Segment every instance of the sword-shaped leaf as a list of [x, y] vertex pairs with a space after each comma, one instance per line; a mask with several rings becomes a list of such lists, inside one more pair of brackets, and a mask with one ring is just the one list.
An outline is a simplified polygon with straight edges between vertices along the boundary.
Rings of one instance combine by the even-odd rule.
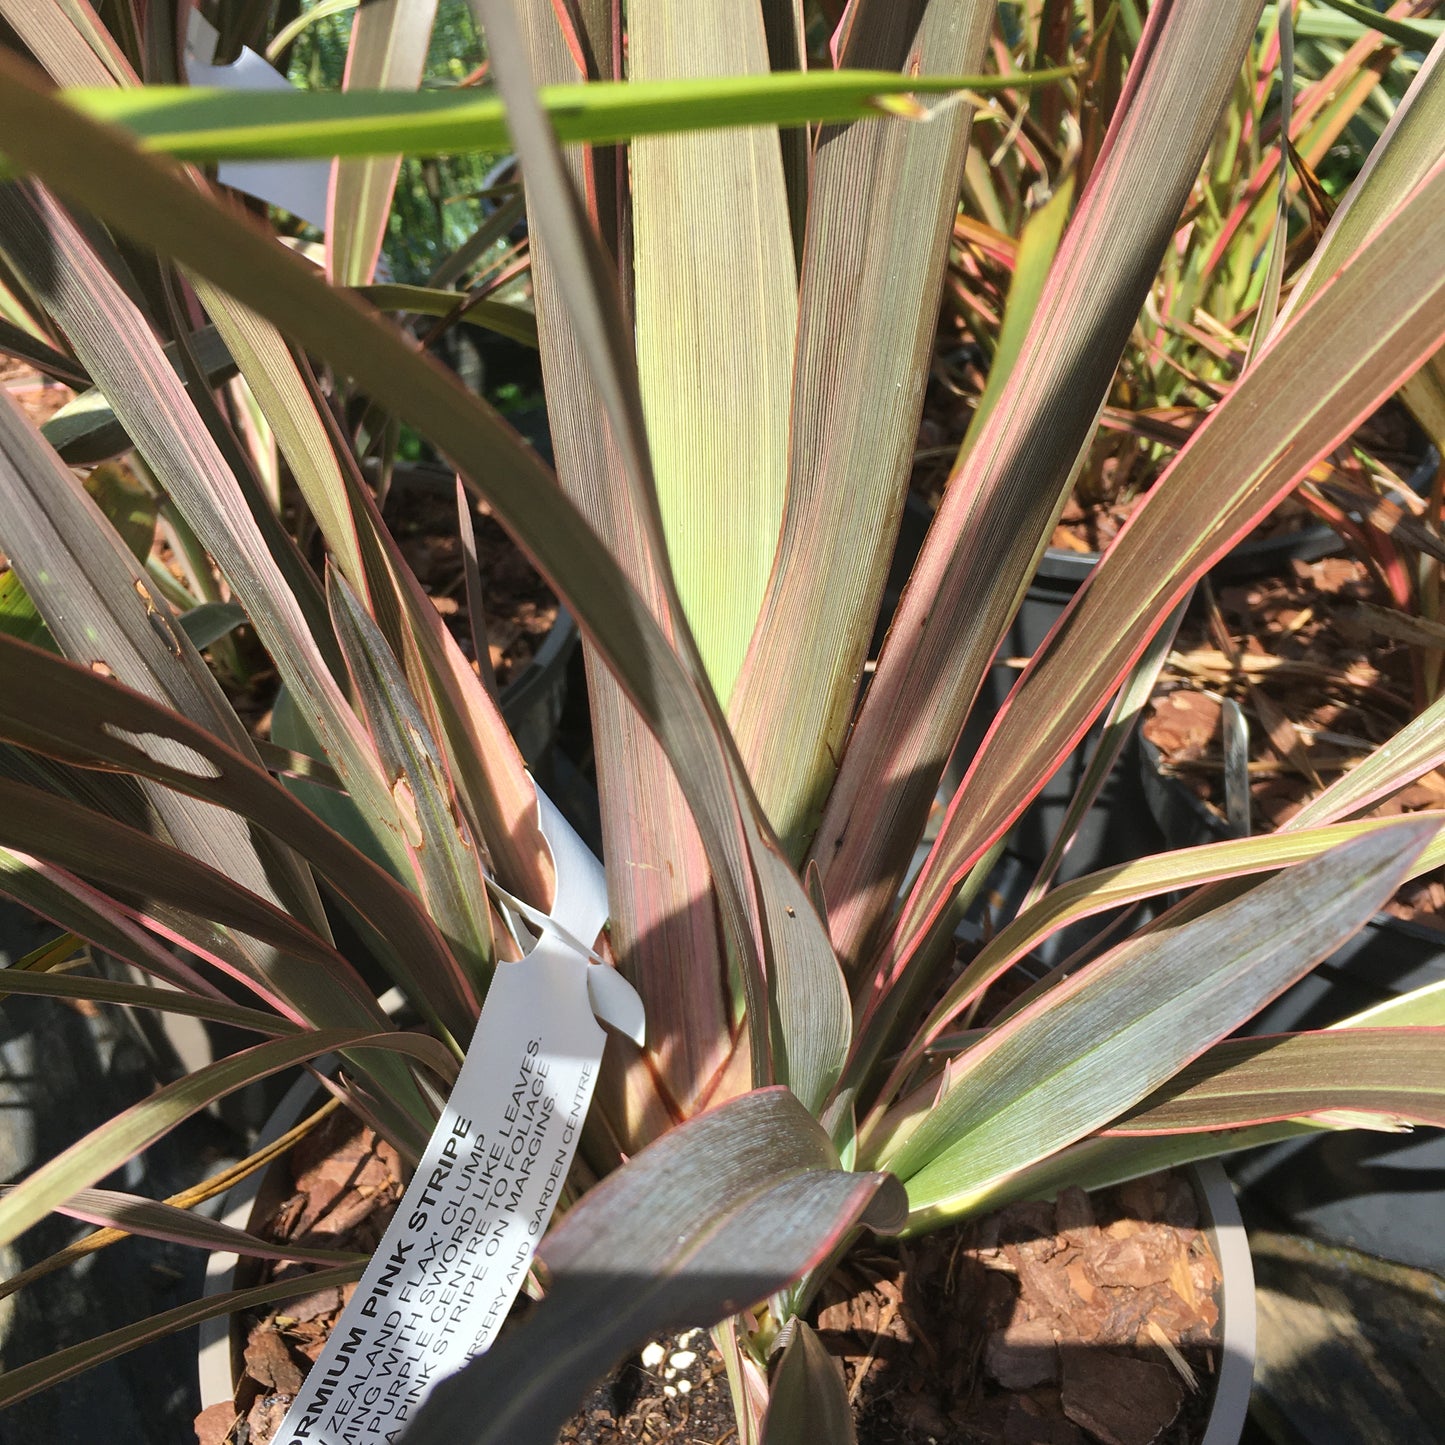
[[297, 1033], [301, 1026], [281, 1016], [229, 1003], [225, 1000], [191, 995], [174, 988], [163, 989], [69, 972], [41, 972], [10, 968], [0, 971], [0, 999], [9, 994], [84, 1000], [139, 1007], [231, 1025], [269, 1036]]
[[[615, 1103], [604, 1094], [599, 1100], [628, 1152], [636, 1152], [673, 1113], [691, 1114], [706, 1091], [727, 1078], [733, 1015], [723, 944], [706, 851], [666, 755], [626, 693], [584, 637], [607, 871], [613, 949], [645, 1000], [651, 1037], [670, 1040], [666, 1054], [652, 1053], [647, 1068], [630, 1068], [623, 1083], [634, 1097]], [[661, 573], [667, 562], [649, 547], [648, 532], [617, 472], [622, 462], [608, 434], [604, 412], [576, 326], [564, 304], [546, 227], [531, 226], [531, 250], [540, 346], [559, 483], [615, 557], [669, 637], [673, 619]], [[580, 56], [591, 56], [611, 76], [611, 2], [588, 6], [585, 34], [564, 34], [552, 0], [528, 0], [522, 8], [533, 71], [542, 83], [578, 79]], [[570, 148], [565, 159], [576, 191], [590, 198], [591, 223], [616, 249], [617, 216], [607, 203], [618, 162], [613, 152]]]
[[320, 1290], [355, 1283], [365, 1268], [364, 1262], [295, 1275], [263, 1286], [225, 1292], [195, 1300], [0, 1374], [0, 1409], [17, 1402], [148, 1343], [212, 1319]]
[[[847, 993], [829, 942], [767, 824], [713, 692], [667, 566], [633, 354], [605, 256], [587, 231], [559, 149], [529, 80], [525, 53], [512, 11], [498, 0], [478, 0], [492, 55], [496, 58], [539, 229], [554, 249], [559, 290], [578, 337], [620, 461], [617, 472], [651, 553], [674, 631], [641, 695], [618, 653], [607, 647], [607, 661], [639, 703], [657, 690], [658, 663], [679, 668], [689, 685], [677, 699], [702, 728], [687, 760], [673, 754], [673, 765], [709, 854], [722, 914], [741, 959], [755, 1081], [785, 1080], [810, 1109], [819, 1109], [842, 1067], [851, 1029]], [[592, 611], [573, 613], [597, 635], [602, 592], [584, 589]], [[668, 753], [670, 718], [666, 711], [644, 713]], [[638, 640], [660, 633], [635, 593]], [[561, 590], [580, 575], [575, 553], [557, 580]], [[528, 546], [527, 535], [517, 526], [514, 533]]]
[[[1015, 819], [1098, 714], [1157, 626], [1208, 568], [1331, 447], [1347, 436], [1445, 337], [1445, 254], [1437, 243], [1445, 218], [1445, 165], [1443, 159], [1391, 219], [1281, 331], [1192, 438], [1134, 514], [1030, 665], [991, 728], [942, 825], [938, 839], [911, 894], [884, 968], [889, 969], [928, 928], [972, 863]], [[1357, 338], [1349, 348], [1331, 341], [1343, 333]]]
[[1075, 462], [1091, 437], [1099, 408], [1235, 81], [1260, 10], [1259, 0], [1183, 0], [1150, 9], [1147, 27], [1098, 161], [1058, 251], [1051, 276], [1005, 387], [954, 476], [916, 564], [856, 723], [813, 848], [826, 888], [833, 937], [846, 964], [865, 963], [866, 943], [890, 908], [976, 691], [1067, 495]]
[[[106, 268], [81, 228], [52, 197], [35, 188], [11, 186], [0, 189], [0, 218], [12, 256], [23, 263], [35, 287], [70, 336], [141, 453], [222, 572], [293, 695], [302, 703], [329, 756], [390, 857], [406, 858], [395, 807], [363, 728], [349, 709], [317, 640], [329, 634], [324, 615], [311, 616], [305, 592], [294, 589], [260, 522], [263, 514], [279, 527], [266, 502], [254, 513], [228, 462], [201, 421], [139, 308]], [[281, 552], [293, 547], [282, 531]]]
[[[432, 155], [463, 151], [506, 150], [512, 140], [502, 99], [466, 91], [374, 94], [247, 92], [244, 96], [198, 87], [151, 86], [127, 90], [70, 89], [67, 102], [92, 119], [122, 125], [150, 149], [190, 160], [289, 158], [405, 154]], [[1054, 83], [1072, 76], [1070, 68], [1015, 75], [910, 76], [861, 70], [794, 72], [733, 77], [548, 86], [539, 90], [540, 103], [562, 142], [604, 144], [677, 131], [852, 121], [877, 115], [879, 98], [915, 94], [989, 93]]]
[[1148, 1095], [1214, 1043], [1231, 1032], [1348, 938], [1391, 895], [1437, 828], [1411, 822], [1366, 835], [1296, 867], [1182, 927], [1137, 936], [1047, 991], [955, 1061], [947, 1089], [935, 1107], [887, 1148], [881, 1162], [905, 1179], [914, 1215], [936, 1218], [964, 1198], [1097, 1130]]
[[889, 1175], [843, 1173], [825, 1133], [785, 1089], [768, 1089], [747, 1094], [674, 1129], [596, 1187], [546, 1236], [539, 1254], [553, 1281], [547, 1298], [530, 1319], [432, 1394], [409, 1432], [413, 1445], [437, 1445], [463, 1438], [479, 1445], [549, 1445], [587, 1386], [629, 1348], [670, 1327], [710, 1325], [784, 1287], [822, 1260], [860, 1223], [887, 1232], [902, 1224], [902, 1191]]
[[[436, 929], [413, 894], [322, 823], [260, 767], [234, 752], [212, 735], [112, 681], [58, 659], [0, 638], [0, 737], [83, 767], [106, 766], [132, 772], [243, 814], [289, 844], [308, 860], [396, 951], [400, 982], [420, 1009], [435, 1010], [458, 1039], [468, 1038], [475, 1023], [475, 998]], [[279, 992], [299, 1003], [310, 996], [304, 978], [289, 979]], [[317, 1022], [326, 1018], [327, 988], [312, 998]], [[180, 764], [167, 761], [157, 748], [169, 741]]]
[[[792, 370], [787, 502], [776, 566], [729, 715], [760, 797], [791, 856], [799, 857], [808, 843], [841, 755], [902, 514], [942, 282], [973, 112], [959, 104], [921, 124], [892, 115], [821, 129], [815, 145]], [[895, 68], [910, 76], [976, 68], [983, 57], [995, 6], [975, 0], [870, 0], [856, 7], [841, 65]]]
[[1215, 1046], [1102, 1132], [1109, 1134], [1151, 1135], [1243, 1127], [1298, 1118], [1354, 1116], [1383, 1128], [1422, 1124], [1445, 1127], [1445, 1027], [1358, 1027], [1265, 1038], [1230, 1040]]
[[78, 1191], [89, 1187], [209, 1104], [254, 1081], [334, 1050], [364, 1057], [378, 1051], [409, 1058], [427, 1067], [446, 1086], [455, 1076], [455, 1060], [440, 1042], [425, 1035], [403, 1032], [377, 1033], [354, 1029], [329, 1028], [265, 1042], [204, 1067], [160, 1089], [103, 1124], [41, 1166], [0, 1200], [0, 1242], [8, 1243]]
[[852, 1404], [843, 1375], [842, 1362], [828, 1351], [805, 1321], [797, 1317], [792, 1324], [792, 1337], [785, 1346], [772, 1375], [768, 1411], [763, 1426], [762, 1445], [796, 1445], [799, 1441], [812, 1440], [833, 1445], [853, 1445], [856, 1440]]
[[[725, 705], [732, 692], [773, 567], [784, 506], [798, 285], [781, 151], [775, 131], [750, 127], [636, 138], [629, 149], [634, 255], [633, 288], [638, 377], [668, 553], [678, 592], [714, 690]], [[769, 59], [763, 19], [757, 0], [692, 0], [687, 6], [641, 5], [629, 9], [626, 59], [630, 82], [768, 72]]]
[[[339, 1265], [366, 1261], [369, 1256], [351, 1251], [319, 1249], [299, 1243], [264, 1240], [191, 1211], [141, 1196], [111, 1190], [83, 1189], [70, 1196], [55, 1212], [101, 1228], [118, 1229], [129, 1234], [210, 1250], [268, 1259], [291, 1259], [318, 1264]], [[0, 1189], [0, 1199], [13, 1190], [15, 1185]]]
[[328, 589], [339, 640], [350, 670], [354, 689], [380, 757], [398, 796], [398, 814], [408, 826], [407, 842], [426, 909], [469, 974], [478, 998], [484, 993], [494, 959], [491, 921], [480, 851], [460, 810], [438, 746], [400, 667], [376, 625], [339, 574], [332, 573]]
[[[396, 155], [334, 162], [329, 193], [326, 239], [329, 277], [336, 284], [363, 285], [372, 282], [388, 222], [401, 157]], [[359, 7], [353, 23], [343, 83], [344, 92], [415, 91], [422, 81], [438, 0], [370, 0]]]
[[[919, 1056], [922, 1049], [988, 986], [1055, 932], [1087, 917], [1161, 894], [1273, 870], [1310, 859], [1339, 844], [1389, 826], [1389, 819], [1369, 819], [1351, 823], [1228, 841], [1138, 859], [1071, 880], [1051, 890], [985, 944], [931, 1012], [906, 1053], [900, 1069]], [[1435, 836], [1411, 867], [1413, 877], [1445, 863], [1445, 837]], [[1437, 819], [1445, 823], [1445, 814], [1416, 814]]]

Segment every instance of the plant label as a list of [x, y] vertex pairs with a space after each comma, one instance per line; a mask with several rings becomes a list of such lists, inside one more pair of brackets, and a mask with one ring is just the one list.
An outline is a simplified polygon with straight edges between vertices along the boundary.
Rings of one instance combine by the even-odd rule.
[[[539, 791], [540, 823], [556, 863], [557, 896], [550, 916], [526, 915], [546, 926], [526, 959], [499, 964], [452, 1094], [389, 1228], [276, 1437], [277, 1445], [376, 1445], [399, 1440], [433, 1386], [492, 1344], [520, 1288], [564, 1186], [592, 1095], [605, 1040], [598, 1016], [634, 1034], [641, 1025], [641, 1002], [619, 975], [590, 960], [586, 940], [595, 939], [607, 915], [602, 868]], [[590, 976], [601, 969], [610, 976], [589, 986]]]

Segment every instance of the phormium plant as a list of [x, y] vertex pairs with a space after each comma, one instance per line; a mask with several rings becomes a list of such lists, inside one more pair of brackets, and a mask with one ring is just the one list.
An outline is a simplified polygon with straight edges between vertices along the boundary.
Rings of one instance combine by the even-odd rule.
[[[557, 884], [527, 777], [490, 693], [442, 626], [384, 528], [359, 463], [405, 420], [488, 502], [579, 621], [586, 645], [611, 916], [602, 947], [646, 1001], [646, 1048], [615, 1040], [589, 1131], [587, 1161], [604, 1179], [542, 1244], [550, 1294], [531, 1319], [432, 1397], [407, 1439], [549, 1440], [588, 1380], [660, 1323], [715, 1324], [733, 1372], [741, 1438], [761, 1438], [770, 1357], [857, 1223], [922, 1231], [1005, 1200], [1102, 1183], [1308, 1128], [1445, 1122], [1441, 996], [1410, 997], [1366, 1023], [1241, 1051], [1225, 1037], [1345, 939], [1409, 876], [1440, 861], [1439, 817], [1351, 822], [1353, 814], [1445, 758], [1438, 706], [1323, 795], [1287, 832], [1140, 860], [1045, 891], [954, 972], [954, 926], [1013, 821], [1134, 671], [1151, 638], [1210, 564], [1445, 343], [1445, 130], [1438, 46], [1318, 245], [1260, 320], [1249, 364], [1160, 477], [992, 723], [915, 878], [907, 867], [979, 684], [1047, 536], [1256, 35], [1261, 0], [1125, 2], [1137, 37], [1012, 366], [958, 462], [866, 688], [863, 668], [898, 524], [975, 105], [990, 87], [1018, 104], [1019, 74], [980, 80], [996, 19], [987, 0], [852, 0], [822, 54], [807, 45], [812, 5], [476, 0], [496, 91], [412, 95], [425, 0], [363, 8], [348, 70], [392, 91], [237, 97], [142, 85], [175, 80], [175, 12], [136, 6], [113, 39], [83, 0], [0, 0], [30, 58], [0, 53], [0, 267], [14, 352], [95, 387], [85, 461], [127, 452], [241, 610], [326, 760], [319, 766], [247, 733], [184, 624], [189, 595], [168, 593], [42, 433], [0, 403], [0, 544], [54, 651], [0, 637], [0, 888], [170, 989], [52, 971], [64, 948], [6, 976], [7, 989], [178, 1010], [256, 1030], [263, 1041], [164, 1088], [44, 1165], [0, 1201], [0, 1238], [11, 1239], [227, 1090], [332, 1049], [344, 1054], [347, 1098], [412, 1158], [424, 1144], [499, 962], [520, 951], [504, 896], [547, 910]], [[399, 148], [424, 155], [495, 144], [507, 133], [525, 171], [536, 315], [557, 474], [368, 299]], [[324, 275], [184, 164], [174, 158], [335, 156]], [[1189, 887], [1188, 900], [991, 1023], [950, 1034], [988, 985], [1056, 928], [1119, 904]], [[0, 1378], [0, 1402], [43, 1388], [166, 1329], [280, 1294], [276, 1285], [174, 1312]], [[264, 452], [212, 389], [233, 367], [326, 546], [320, 577], [278, 519]], [[427, 1030], [398, 1031], [332, 942], [317, 883], [344, 902]], [[85, 1216], [234, 1249], [186, 1211], [89, 1192]], [[333, 828], [272, 777], [303, 772], [345, 792], [352, 810]], [[225, 45], [259, 39], [255, 7], [220, 7]], [[797, 1349], [778, 1367], [837, 1392], [815, 1351]], [[1009, 55], [1036, 85], [1048, 55]]]

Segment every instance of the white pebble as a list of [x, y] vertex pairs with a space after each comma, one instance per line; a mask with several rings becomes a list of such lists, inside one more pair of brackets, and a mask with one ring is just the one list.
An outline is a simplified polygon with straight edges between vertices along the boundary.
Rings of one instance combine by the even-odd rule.
[[694, 1328], [677, 1335], [677, 1344], [681, 1347], [685, 1347], [702, 1334], [701, 1329]]
[[663, 1359], [666, 1353], [663, 1344], [654, 1342], [647, 1345], [642, 1352], [641, 1360], [645, 1368], [655, 1368]]
[[680, 1350], [669, 1356], [669, 1364], [677, 1370], [685, 1369], [692, 1365], [697, 1359], [696, 1352], [688, 1350]]
[[680, 1379], [677, 1383], [676, 1387], [679, 1394], [685, 1394], [689, 1392], [691, 1388], [691, 1382], [686, 1379]]
[[674, 1386], [669, 1384], [663, 1386], [664, 1395], [669, 1398], [677, 1397], [678, 1389]]

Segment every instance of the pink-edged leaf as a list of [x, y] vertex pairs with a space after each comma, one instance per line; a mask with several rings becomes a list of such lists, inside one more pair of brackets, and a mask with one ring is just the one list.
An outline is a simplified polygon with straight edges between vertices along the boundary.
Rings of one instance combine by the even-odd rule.
[[[322, 823], [261, 768], [243, 758], [209, 734], [113, 681], [0, 637], [0, 738], [82, 766], [102, 765], [133, 772], [243, 813], [295, 847], [400, 954], [401, 981], [420, 1009], [435, 1010], [459, 1038], [469, 1037], [475, 1021], [475, 997], [458, 973], [456, 963], [414, 895]], [[281, 992], [299, 1006], [319, 1008], [318, 1021], [325, 1018], [332, 990], [327, 975], [310, 980], [289, 975]], [[167, 740], [179, 746], [180, 767], [158, 759], [155, 744]], [[287, 918], [288, 936], [313, 937]], [[143, 878], [137, 881], [144, 897], [150, 893]], [[379, 1017], [369, 1003], [367, 1018]]]
[[[670, 1040], [666, 1055], [652, 1055], [649, 1069], [630, 1069], [625, 1083], [638, 1096], [628, 1105], [609, 1109], [634, 1152], [673, 1109], [688, 1114], [726, 1065], [732, 1011], [710, 870], [704, 846], [664, 752], [623, 689], [584, 637], [608, 877], [612, 947], [646, 1003], [652, 1037]], [[532, 254], [541, 357], [549, 404], [549, 420], [561, 486], [606, 543], [668, 636], [673, 631], [663, 582], [643, 524], [633, 521], [631, 497], [614, 476], [620, 462], [603, 425], [603, 412], [576, 329], [563, 302], [550, 243], [543, 231], [532, 228]], [[577, 55], [611, 52], [611, 11], [581, 37], [563, 32], [552, 0], [527, 0], [522, 8], [534, 71], [542, 84], [581, 80]], [[571, 151], [566, 160], [577, 190], [593, 199], [594, 224], [602, 223], [609, 153]], [[649, 1108], [652, 1078], [660, 1078], [671, 1108]]]
[[150, 1342], [233, 1312], [255, 1308], [315, 1291], [356, 1282], [364, 1268], [364, 1262], [299, 1274], [262, 1286], [216, 1294], [169, 1310], [0, 1374], [0, 1408], [13, 1404]]
[[406, 562], [317, 387], [274, 325], [198, 276], [193, 283], [270, 424], [341, 575], [363, 599], [402, 660], [414, 690], [432, 709], [461, 798], [504, 887], [542, 907], [550, 902], [552, 879], [535, 824], [535, 794], [505, 722], [484, 691]]
[[[815, 144], [793, 365], [787, 499], [776, 565], [728, 714], [761, 800], [792, 857], [806, 849], [841, 756], [902, 513], [951, 231], [973, 112], [962, 104], [933, 114], [926, 125], [890, 116], [821, 128]], [[970, 72], [980, 67], [996, 7], [978, 0], [870, 0], [857, 7], [840, 65], [918, 74]]]
[[915, 1216], [950, 1212], [1000, 1178], [1034, 1163], [1112, 1121], [1241, 1024], [1351, 936], [1394, 891], [1437, 827], [1408, 822], [1360, 837], [1284, 873], [1200, 918], [1171, 930], [1138, 935], [1042, 994], [953, 1062], [947, 1089], [937, 1104], [910, 1127], [906, 1123], [877, 1160], [904, 1178]]
[[114, 38], [87, 0], [68, 0], [63, 4], [45, 4], [35, 0], [0, 0], [0, 13], [58, 84], [67, 86], [90, 85], [138, 84], [138, 78]]
[[1258, 0], [1182, 0], [1152, 9], [1110, 129], [1005, 388], [951, 481], [899, 607], [812, 848], [823, 874], [834, 941], [845, 961], [860, 964], [895, 896], [969, 708], [1067, 491], [1076, 460], [1093, 433], [1096, 416], [1233, 86], [1261, 9]]
[[37, 789], [0, 779], [0, 843], [24, 853], [33, 853], [129, 897], [139, 909], [166, 902], [269, 943], [277, 952], [271, 967], [272, 986], [305, 1016], [313, 1011], [318, 1019], [336, 1018], [359, 1007], [369, 1020], [381, 1018], [364, 986], [344, 959], [310, 929], [210, 866], [146, 834]]
[[404, 869], [405, 853], [391, 795], [362, 727], [348, 707], [317, 638], [328, 635], [324, 618], [310, 615], [280, 563], [227, 462], [167, 361], [149, 322], [104, 265], [84, 231], [52, 197], [37, 187], [13, 186], [0, 190], [0, 223], [35, 286], [74, 343], [141, 453], [227, 580], [292, 694], [301, 702], [328, 755], [387, 853]]
[[493, 943], [485, 877], [478, 848], [460, 810], [438, 746], [398, 663], [377, 626], [340, 575], [332, 573], [327, 587], [337, 634], [351, 674], [353, 688], [384, 767], [396, 779], [395, 790], [404, 793], [397, 810], [408, 825], [407, 840], [424, 904], [480, 997], [491, 974]]
[[[83, 1189], [70, 1196], [55, 1212], [94, 1226], [120, 1230], [128, 1234], [176, 1243], [181, 1245], [265, 1259], [291, 1260], [328, 1265], [341, 1265], [366, 1261], [368, 1255], [351, 1251], [318, 1249], [299, 1244], [264, 1240], [191, 1211], [140, 1196], [111, 1190]], [[0, 1198], [13, 1191], [14, 1185], [0, 1189]]]
[[[1335, 845], [1390, 826], [1390, 819], [1370, 819], [1346, 824], [1222, 842], [1148, 857], [1088, 874], [1057, 886], [987, 942], [936, 1004], [901, 1059], [895, 1077], [904, 1074], [948, 1024], [989, 986], [1055, 932], [1082, 919], [1161, 894], [1269, 871], [1306, 861]], [[1437, 835], [1412, 866], [1416, 874], [1445, 863], [1445, 837]], [[1414, 816], [1445, 822], [1445, 813], [1421, 813]]]
[[392, 1053], [425, 1065], [445, 1087], [455, 1079], [456, 1060], [438, 1040], [422, 1034], [330, 1028], [264, 1042], [206, 1066], [162, 1088], [106, 1122], [38, 1168], [0, 1201], [0, 1242], [8, 1243], [80, 1189], [88, 1188], [201, 1109], [244, 1085], [334, 1050], [363, 1058], [377, 1052]]
[[[1249, 371], [1194, 435], [1134, 514], [1032, 661], [991, 728], [957, 794], [880, 964], [879, 978], [891, 973], [946, 906], [947, 897], [978, 857], [1018, 816], [1101, 710], [1157, 627], [1200, 576], [1330, 448], [1344, 439], [1445, 337], [1445, 258], [1436, 241], [1445, 221], [1444, 159], [1383, 228], [1269, 342]], [[1357, 338], [1350, 348], [1335, 344], [1342, 333]]]
[[1166, 1134], [1251, 1126], [1313, 1116], [1348, 1114], [1377, 1119], [1380, 1127], [1419, 1124], [1445, 1128], [1445, 1027], [1357, 1028], [1227, 1041], [1212, 1048], [1102, 1132], [1106, 1134]]
[[[257, 958], [262, 959], [258, 991], [293, 1021], [343, 1027], [369, 1034], [393, 1027], [351, 965], [305, 926], [224, 875], [171, 846], [69, 801], [21, 784], [0, 780], [0, 843], [15, 843], [22, 852], [37, 854], [129, 896], [131, 916], [250, 982]], [[411, 1147], [430, 1116], [428, 1104], [405, 1064], [383, 1052], [362, 1057], [361, 1066], [382, 1098], [389, 1131]], [[248, 953], [237, 960], [232, 940], [239, 935], [271, 945], [266, 954]], [[453, 1058], [434, 1038], [425, 1045]]]
[[1425, 176], [1438, 153], [1438, 132], [1445, 115], [1445, 46], [1437, 44], [1432, 48], [1352, 186], [1332, 216], [1323, 236], [1294, 286], [1282, 320], [1304, 303]]
[[185, 962], [158, 944], [149, 932], [137, 925], [114, 901], [73, 874], [32, 856], [0, 849], [0, 892], [72, 933], [154, 977], [163, 979], [190, 996], [224, 1002], [222, 991]]
[[[326, 240], [329, 278], [336, 284], [360, 285], [372, 282], [388, 222], [400, 157], [333, 161], [328, 201]], [[424, 73], [429, 43], [437, 9], [437, 0], [369, 0], [358, 8], [353, 23], [342, 90], [417, 90]]]
[[7, 994], [81, 1000], [135, 1007], [222, 1023], [268, 1036], [290, 1035], [300, 1032], [300, 1025], [277, 1015], [233, 1004], [223, 999], [199, 998], [176, 989], [163, 989], [71, 972], [38, 972], [11, 967], [0, 971], [0, 999]]
[[[243, 755], [254, 756], [248, 736], [222, 690], [164, 600], [154, 597], [146, 574], [91, 495], [62, 464], [31, 423], [8, 399], [0, 399], [0, 545], [61, 649], [72, 660], [113, 676], [218, 736]], [[178, 846], [320, 929], [326, 928], [320, 902], [310, 876], [285, 849], [254, 839], [244, 820], [166, 790], [146, 788], [148, 801]], [[139, 530], [154, 532], [154, 516]], [[149, 553], [151, 536], [144, 536], [142, 550]]]
[[414, 1445], [437, 1445], [464, 1437], [479, 1445], [549, 1445], [588, 1384], [629, 1348], [672, 1326], [707, 1326], [775, 1292], [821, 1261], [859, 1224], [889, 1231], [902, 1225], [902, 1191], [889, 1175], [843, 1173], [825, 1133], [785, 1089], [767, 1089], [745, 1095], [676, 1128], [593, 1189], [548, 1235], [539, 1254], [553, 1281], [546, 1300], [530, 1320], [433, 1392], [410, 1431]]
[[834, 1445], [856, 1445], [853, 1409], [840, 1360], [828, 1351], [804, 1319], [794, 1318], [789, 1327], [792, 1333], [773, 1372], [768, 1410], [762, 1428], [762, 1445], [793, 1445], [806, 1439]]
[[[48, 175], [126, 232], [174, 256], [280, 323], [302, 344], [331, 358], [382, 404], [412, 421], [472, 479], [482, 479], [494, 509], [600, 648], [670, 755], [708, 849], [724, 920], [753, 984], [753, 1019], [768, 1016], [764, 978], [793, 1009], [787, 1076], [801, 1096], [818, 1105], [841, 1069], [849, 1032], [848, 1000], [830, 945], [762, 815], [693, 649], [670, 646], [646, 605], [579, 513], [559, 495], [545, 469], [485, 404], [346, 296], [330, 291], [302, 261], [214, 204], [108, 129], [89, 122], [37, 86], [28, 70], [0, 52], [0, 119], [10, 160]], [[244, 591], [228, 562], [254, 580], [258, 564], [219, 529], [206, 540], [238, 594]], [[524, 66], [514, 70], [526, 93], [506, 99], [521, 134], [546, 126], [526, 88]], [[587, 336], [631, 374], [600, 311], [592, 307]], [[488, 4], [493, 55], [506, 35], [516, 47], [514, 16]], [[609, 381], [609, 424], [629, 421], [635, 410]], [[591, 296], [590, 252], [582, 246], [576, 282]], [[342, 737], [328, 739], [328, 754], [342, 772]], [[574, 204], [562, 175], [559, 205], [570, 216]], [[266, 600], [242, 597], [253, 623]], [[764, 1077], [771, 1071], [764, 1040], [756, 1065]], [[277, 655], [278, 668], [300, 672], [296, 658]], [[537, 184], [537, 155], [528, 160], [529, 184]], [[379, 820], [392, 810], [376, 805]]]

